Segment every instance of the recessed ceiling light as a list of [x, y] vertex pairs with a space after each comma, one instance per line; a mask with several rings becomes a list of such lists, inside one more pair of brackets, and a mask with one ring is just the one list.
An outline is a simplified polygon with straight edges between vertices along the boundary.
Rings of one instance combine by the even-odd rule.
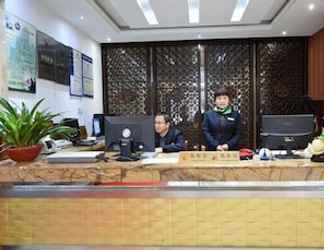
[[111, 42], [111, 38], [108, 37], [107, 40], [107, 42]]
[[147, 21], [150, 25], [155, 25], [159, 24], [156, 17], [154, 12], [152, 8], [149, 0], [137, 0], [137, 2], [143, 13]]
[[282, 31], [282, 35], [285, 36], [287, 35], [287, 31]]
[[84, 16], [80, 16], [80, 20], [84, 20]]
[[315, 9], [315, 5], [316, 4], [312, 3], [308, 5], [308, 9], [311, 11]]
[[239, 22], [242, 18], [247, 8], [250, 1], [251, 0], [237, 0], [237, 3], [231, 18], [231, 22]]
[[200, 0], [188, 0], [189, 17], [189, 23], [199, 23], [199, 8]]

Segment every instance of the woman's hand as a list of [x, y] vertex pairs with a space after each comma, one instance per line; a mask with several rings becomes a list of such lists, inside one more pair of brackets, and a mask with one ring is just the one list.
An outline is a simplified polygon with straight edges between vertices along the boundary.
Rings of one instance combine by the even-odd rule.
[[157, 147], [156, 149], [155, 147], [155, 152], [158, 153], [162, 153], [163, 152], [163, 148], [161, 147]]
[[218, 145], [217, 148], [218, 151], [227, 151], [229, 148], [228, 144], [224, 144], [222, 145]]

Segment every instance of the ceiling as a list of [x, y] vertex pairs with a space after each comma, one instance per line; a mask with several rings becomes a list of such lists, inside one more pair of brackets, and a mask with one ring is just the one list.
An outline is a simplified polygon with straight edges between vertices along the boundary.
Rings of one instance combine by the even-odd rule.
[[[232, 15], [238, 0], [199, 0], [199, 23], [189, 23], [189, 13], [188, 0], [149, 0], [151, 6], [159, 23], [150, 26], [136, 0], [41, 0], [47, 7], [99, 43], [116, 42], [154, 41], [177, 40], [210, 39], [259, 37], [274, 37], [283, 36], [285, 30], [287, 36], [306, 36], [311, 35], [324, 27], [324, 0], [250, 0], [242, 18], [239, 22], [231, 22]], [[314, 10], [309, 10], [309, 4], [314, 4]]]
[[[143, 29], [147, 30], [151, 29], [170, 28], [189, 28], [187, 27], [197, 28], [207, 26], [211, 27], [216, 26], [238, 25], [231, 23], [231, 17], [236, 4], [237, 0], [201, 0], [199, 5], [200, 19], [199, 24], [192, 25], [189, 22], [188, 14], [189, 10], [187, 0], [149, 0], [159, 22], [159, 25], [150, 26], [144, 17], [143, 13], [139, 7], [136, 0], [131, 1], [109, 0], [96, 0], [95, 2], [108, 14], [109, 14], [120, 28], [126, 30]], [[259, 24], [263, 21], [270, 21], [283, 5], [290, 1], [284, 0], [250, 0], [250, 2], [242, 20], [241, 19], [240, 25], [253, 24]]]

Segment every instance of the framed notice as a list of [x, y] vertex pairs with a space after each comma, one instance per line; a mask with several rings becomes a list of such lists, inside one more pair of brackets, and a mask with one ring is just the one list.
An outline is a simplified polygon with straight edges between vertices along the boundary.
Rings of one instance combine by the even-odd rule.
[[73, 96], [81, 96], [83, 95], [82, 84], [82, 53], [78, 51], [73, 49], [70, 54], [70, 60], [71, 64], [70, 67], [70, 95]]
[[57, 41], [53, 38], [42, 32], [38, 31], [37, 32], [37, 43], [38, 65], [38, 78], [44, 79], [52, 81], [55, 81], [55, 75], [56, 55]]
[[5, 25], [8, 61], [8, 89], [13, 90], [34, 93], [36, 92], [36, 78], [37, 74], [36, 55], [36, 31], [35, 27], [25, 22], [12, 14], [6, 13], [5, 16]]
[[89, 97], [93, 98], [93, 83], [94, 85], [93, 76], [93, 59], [83, 54], [82, 55], [82, 84], [83, 96]]
[[56, 54], [55, 73], [55, 82], [61, 84], [70, 86], [70, 60], [71, 48], [66, 46], [63, 44], [58, 42], [56, 45], [56, 51], [55, 49]]

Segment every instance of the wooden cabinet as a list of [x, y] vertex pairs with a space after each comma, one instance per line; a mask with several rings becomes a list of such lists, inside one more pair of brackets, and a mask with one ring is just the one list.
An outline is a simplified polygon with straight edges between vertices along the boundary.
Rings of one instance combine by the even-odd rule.
[[314, 100], [324, 100], [324, 29], [321, 30], [309, 38], [308, 57], [309, 60], [308, 65], [308, 93], [310, 97]]

